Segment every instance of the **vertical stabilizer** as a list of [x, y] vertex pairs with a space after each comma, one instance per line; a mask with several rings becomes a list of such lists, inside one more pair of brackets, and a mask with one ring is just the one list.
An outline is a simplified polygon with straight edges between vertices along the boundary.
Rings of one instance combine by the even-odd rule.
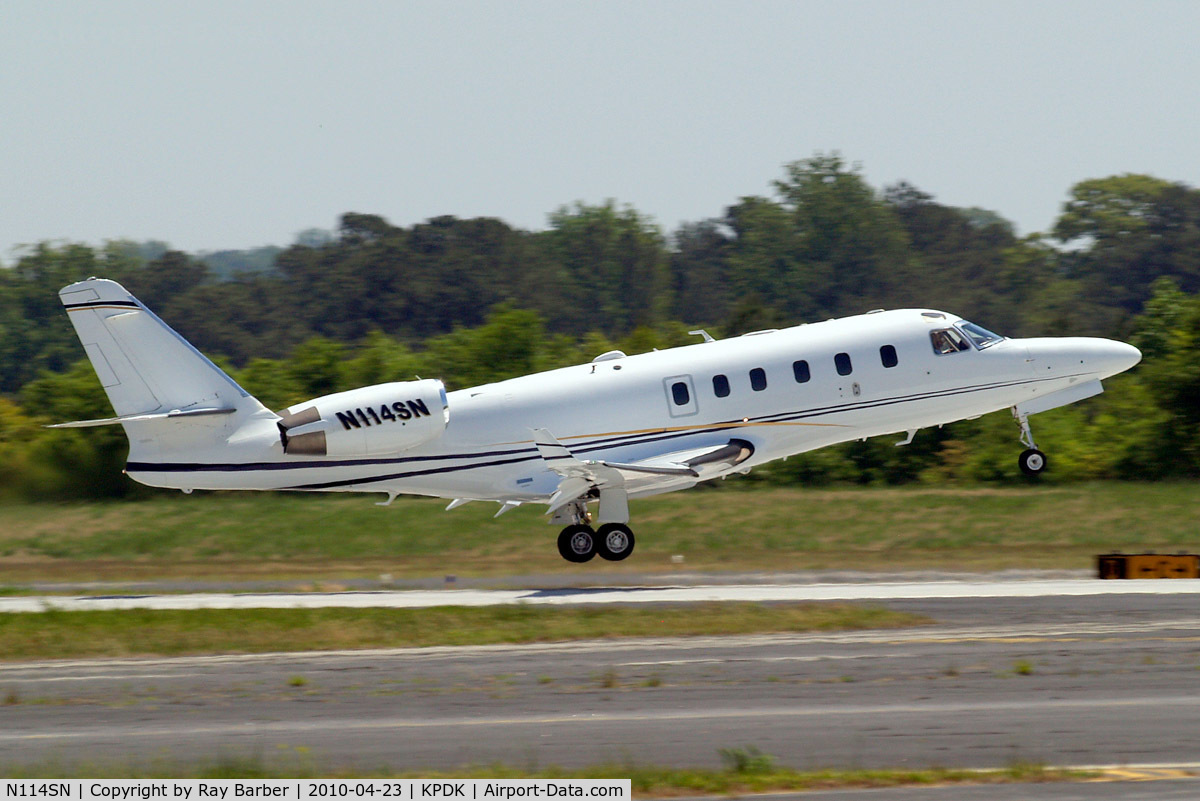
[[[149, 422], [123, 422], [131, 444], [131, 457], [157, 439], [156, 450], [186, 443], [192, 446], [223, 439], [250, 416], [260, 413], [275, 417], [231, 378], [174, 331], [120, 285], [112, 280], [91, 278], [63, 288], [59, 296], [118, 418], [172, 415], [172, 419], [154, 419]], [[226, 412], [210, 417], [189, 417], [187, 413], [201, 410]]]

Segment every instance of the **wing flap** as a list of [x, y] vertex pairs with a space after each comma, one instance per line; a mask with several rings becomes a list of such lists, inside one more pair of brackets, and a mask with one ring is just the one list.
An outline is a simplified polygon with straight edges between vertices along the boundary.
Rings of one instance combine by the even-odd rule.
[[754, 453], [754, 446], [746, 440], [733, 439], [721, 444], [662, 454], [632, 462], [615, 462], [603, 460], [581, 460], [546, 429], [534, 429], [534, 443], [548, 468], [563, 477], [550, 500], [549, 514], [597, 490], [636, 489], [642, 492], [658, 482], [673, 484], [680, 478], [701, 478], [701, 472], [719, 473], [741, 464]]
[[557, 490], [550, 498], [549, 507], [546, 514], [552, 515], [560, 509], [574, 502], [589, 493], [594, 484], [586, 479], [578, 477], [569, 477], [561, 481]]

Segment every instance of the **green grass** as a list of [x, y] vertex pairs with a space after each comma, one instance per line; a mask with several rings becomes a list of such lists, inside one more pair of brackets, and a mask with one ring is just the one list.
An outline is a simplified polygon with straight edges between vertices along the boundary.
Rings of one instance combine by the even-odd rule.
[[[439, 607], [424, 609], [315, 609], [52, 611], [0, 615], [0, 660], [325, 650], [560, 641], [616, 637], [710, 635], [776, 632], [823, 631], [911, 626], [929, 622], [925, 617], [878, 608], [841, 604], [783, 604], [716, 603], [681, 607], [560, 607], [517, 605], [489, 607]], [[300, 675], [289, 679], [290, 686], [303, 686], [308, 680]]]
[[[638, 549], [627, 563], [590, 562], [585, 571], [868, 569], [947, 568], [972, 570], [1091, 567], [1093, 555], [1115, 549], [1168, 551], [1200, 547], [1196, 515], [1200, 484], [1102, 482], [1062, 486], [798, 489], [747, 487], [705, 488], [642, 500], [631, 504]], [[375, 495], [333, 496], [257, 493], [196, 493], [126, 503], [16, 504], [0, 505], [0, 584], [12, 586], [32, 581], [201, 577], [316, 579], [456, 574], [462, 576], [581, 571], [560, 559], [553, 544], [557, 529], [546, 524], [541, 507], [525, 507], [493, 521], [495, 505], [478, 502], [446, 514], [443, 501], [404, 497], [387, 509], [374, 506]]]

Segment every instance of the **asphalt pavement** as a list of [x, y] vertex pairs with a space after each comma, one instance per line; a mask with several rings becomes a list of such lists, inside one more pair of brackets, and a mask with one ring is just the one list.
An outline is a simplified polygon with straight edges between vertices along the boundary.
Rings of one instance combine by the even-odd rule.
[[190, 762], [249, 756], [267, 763], [322, 769], [431, 769], [500, 763], [521, 767], [660, 764], [722, 767], [721, 750], [755, 747], [791, 767], [1001, 767], [1022, 761], [1056, 765], [1194, 763], [1200, 756], [1200, 617], [1191, 594], [982, 598], [944, 597], [893, 600], [886, 605], [932, 615], [940, 624], [908, 630], [641, 640], [352, 652], [5, 664], [0, 667], [0, 765], [81, 762], [139, 765], [157, 760]]

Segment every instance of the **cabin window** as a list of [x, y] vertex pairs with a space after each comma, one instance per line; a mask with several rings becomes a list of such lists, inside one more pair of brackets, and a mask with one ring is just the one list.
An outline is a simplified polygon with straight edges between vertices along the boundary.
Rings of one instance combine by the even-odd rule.
[[951, 354], [966, 350], [970, 347], [963, 336], [956, 329], [942, 329], [930, 332], [931, 341], [934, 352], [939, 355]]
[[753, 368], [749, 374], [753, 391], [761, 391], [766, 389], [767, 385], [767, 378], [764, 368]]
[[718, 397], [727, 397], [730, 393], [730, 384], [728, 378], [722, 374], [718, 374], [713, 377], [712, 381], [714, 394]]
[[685, 406], [689, 404], [690, 400], [690, 395], [687, 384], [683, 382], [676, 382], [672, 384], [671, 390], [673, 399], [676, 405]]
[[848, 353], [837, 353], [834, 360], [837, 372], [842, 376], [847, 376], [851, 374], [853, 369], [851, 359]]
[[880, 348], [880, 356], [883, 367], [890, 368], [897, 366], [898, 362], [898, 357], [896, 349], [893, 345], [885, 345]]
[[793, 370], [796, 383], [805, 383], [811, 380], [811, 375], [809, 365], [806, 360], [793, 361]]

